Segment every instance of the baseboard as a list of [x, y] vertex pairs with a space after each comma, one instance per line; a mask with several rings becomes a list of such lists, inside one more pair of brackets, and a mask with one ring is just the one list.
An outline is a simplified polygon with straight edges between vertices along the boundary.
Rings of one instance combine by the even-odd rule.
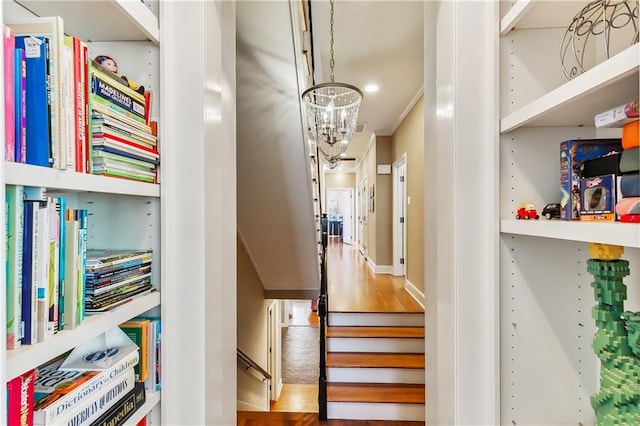
[[393, 270], [393, 267], [389, 265], [377, 265], [370, 259], [372, 258], [367, 257], [366, 260], [369, 267], [374, 274], [392, 274]]
[[416, 301], [417, 303], [421, 305], [424, 310], [426, 302], [425, 294], [422, 292], [414, 285], [407, 279], [405, 281], [405, 288], [409, 293]]
[[237, 411], [255, 411], [262, 412], [267, 411], [269, 410], [264, 408], [253, 404], [251, 404], [245, 401], [239, 400], [237, 400]]

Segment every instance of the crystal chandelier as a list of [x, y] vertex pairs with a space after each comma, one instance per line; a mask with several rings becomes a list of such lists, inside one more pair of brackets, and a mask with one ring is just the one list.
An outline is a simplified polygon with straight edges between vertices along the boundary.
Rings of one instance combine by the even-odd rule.
[[334, 0], [330, 0], [330, 74], [331, 82], [314, 85], [305, 91], [302, 95], [302, 99], [306, 108], [309, 138], [315, 142], [327, 164], [336, 166], [339, 161], [340, 154], [344, 153], [352, 137], [357, 124], [359, 108], [363, 95], [359, 88], [349, 84], [334, 82], [334, 68], [335, 64], [334, 55]]

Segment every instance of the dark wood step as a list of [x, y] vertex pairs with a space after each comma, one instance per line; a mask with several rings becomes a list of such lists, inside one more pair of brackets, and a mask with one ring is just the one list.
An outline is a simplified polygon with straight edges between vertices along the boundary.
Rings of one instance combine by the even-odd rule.
[[372, 353], [350, 352], [329, 352], [327, 355], [327, 367], [356, 367], [385, 368], [425, 368], [425, 354], [395, 353]]
[[421, 384], [388, 384], [354, 383], [327, 383], [327, 401], [332, 402], [350, 402], [373, 403], [392, 403], [425, 404], [425, 385]]
[[424, 327], [386, 327], [380, 326], [376, 327], [366, 326], [331, 326], [327, 328], [327, 337], [334, 338], [418, 338], [423, 339], [425, 334]]
[[319, 421], [317, 413], [274, 412], [237, 411], [237, 426], [317, 426], [321, 425], [340, 426], [412, 426], [425, 425], [424, 421], [392, 421], [370, 420], [333, 420]]

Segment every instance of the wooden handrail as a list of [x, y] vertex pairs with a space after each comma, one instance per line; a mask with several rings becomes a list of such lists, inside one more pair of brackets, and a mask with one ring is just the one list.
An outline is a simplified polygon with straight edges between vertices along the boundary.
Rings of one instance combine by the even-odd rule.
[[258, 364], [242, 351], [237, 347], [237, 356], [247, 367], [246, 369], [252, 368], [260, 373], [263, 377], [263, 382], [266, 380], [271, 380], [273, 377]]

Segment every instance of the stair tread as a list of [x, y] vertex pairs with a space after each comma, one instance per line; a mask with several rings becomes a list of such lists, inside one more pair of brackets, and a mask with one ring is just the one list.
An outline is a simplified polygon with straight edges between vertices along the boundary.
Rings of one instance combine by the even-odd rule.
[[383, 368], [425, 368], [425, 354], [403, 353], [374, 353], [352, 352], [329, 352], [327, 355], [327, 367]]
[[349, 337], [364, 338], [424, 338], [424, 327], [408, 327], [362, 326], [331, 326], [327, 328], [327, 337], [345, 338]]
[[425, 385], [421, 384], [389, 384], [367, 383], [327, 383], [327, 402], [355, 402], [388, 403], [425, 404]]

